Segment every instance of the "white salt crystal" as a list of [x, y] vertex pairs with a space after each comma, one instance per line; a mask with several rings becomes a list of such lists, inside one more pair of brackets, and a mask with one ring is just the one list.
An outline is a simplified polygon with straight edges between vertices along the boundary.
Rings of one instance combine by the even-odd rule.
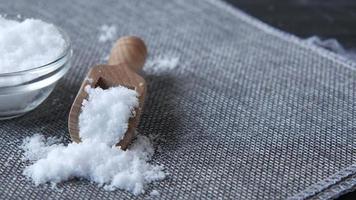
[[[165, 176], [162, 166], [148, 164], [153, 154], [153, 149], [149, 140], [143, 136], [139, 136], [137, 140], [128, 151], [124, 151], [114, 146], [110, 146], [104, 143], [96, 142], [89, 140], [85, 140], [80, 143], [71, 143], [67, 146], [59, 145], [53, 148], [50, 146], [46, 148], [52, 148], [36, 162], [25, 169], [24, 174], [32, 179], [36, 186], [47, 182], [54, 183], [58, 183], [76, 177], [85, 178], [97, 184], [107, 190], [123, 189], [131, 192], [136, 195], [144, 192], [144, 186], [149, 183], [154, 181], [163, 179]], [[41, 146], [45, 146], [46, 141], [42, 141]]]
[[147, 61], [145, 66], [144, 69], [147, 73], [156, 74], [158, 74], [171, 71], [172, 70], [178, 66], [179, 61], [179, 57], [161, 56], [158, 57]]
[[159, 196], [160, 194], [157, 190], [153, 190], [150, 192], [150, 196]]
[[105, 24], [101, 26], [99, 30], [100, 30], [99, 37], [99, 42], [105, 42], [114, 40], [116, 36], [117, 32], [116, 26], [114, 25], [109, 25]]
[[46, 141], [42, 136], [36, 135], [30, 138], [25, 139], [22, 147], [25, 151], [24, 157], [28, 160], [37, 159], [33, 164], [25, 168], [24, 175], [32, 179], [36, 186], [47, 182], [54, 184], [71, 179], [75, 177], [84, 178], [96, 183], [101, 187], [109, 191], [117, 189], [121, 189], [126, 190], [136, 195], [143, 193], [145, 185], [155, 181], [164, 179], [166, 175], [162, 166], [148, 163], [153, 155], [154, 150], [150, 141], [146, 136], [138, 136], [137, 140], [132, 144], [128, 150], [124, 151], [114, 146], [117, 141], [117, 138], [121, 138], [127, 128], [127, 121], [132, 115], [132, 109], [138, 105], [137, 92], [123, 87], [116, 87], [105, 90], [87, 87], [86, 90], [89, 95], [88, 100], [83, 103], [82, 112], [80, 115], [80, 134], [82, 138], [82, 143], [71, 143], [67, 146], [55, 144], [47, 145], [52, 141]]
[[0, 73], [6, 73], [26, 70], [47, 64], [58, 58], [61, 54], [65, 46], [65, 42], [59, 31], [54, 25], [35, 19], [27, 19], [21, 22], [13, 20], [6, 19], [0, 16]]
[[88, 78], [87, 76], [86, 80], [90, 83], [88, 84], [92, 84], [94, 80], [92, 78]]
[[52, 150], [61, 145], [59, 144], [55, 144], [60, 142], [60, 138], [50, 137], [46, 139], [45, 139], [43, 135], [37, 134], [35, 134], [31, 137], [26, 137], [23, 142], [21, 146], [21, 148], [25, 151], [24, 156], [24, 160], [36, 161], [42, 158], [46, 155]]
[[90, 88], [88, 85], [85, 89], [89, 96], [88, 100], [84, 100], [82, 104], [82, 111], [79, 117], [79, 126], [81, 139], [89, 139], [113, 145], [122, 139], [128, 127], [128, 121], [130, 117], [133, 117], [134, 108], [138, 106], [138, 93], [135, 91], [121, 86], [104, 90], [100, 88]]

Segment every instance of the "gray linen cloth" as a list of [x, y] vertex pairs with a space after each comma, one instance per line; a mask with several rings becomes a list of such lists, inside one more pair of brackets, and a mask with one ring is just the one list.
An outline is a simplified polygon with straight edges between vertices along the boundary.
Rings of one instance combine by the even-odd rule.
[[[192, 1], [186, 0], [167, 1], [163, 0], [142, 1], [108, 0], [103, 1], [75, 0], [40, 0], [36, 1], [20, 0], [1, 0], [0, 12], [43, 19], [61, 26], [71, 36], [74, 52], [72, 69], [58, 85], [47, 101], [34, 111], [20, 118], [0, 122], [0, 199], [137, 199], [150, 198], [148, 193], [154, 189], [160, 191], [160, 199], [279, 199], [334, 198], [355, 188], [356, 181], [355, 148], [356, 118], [356, 77], [355, 64], [334, 54], [309, 44], [293, 36], [276, 30], [219, 1], [209, 0]], [[165, 180], [148, 186], [145, 194], [135, 196], [123, 191], [108, 192], [87, 181], [75, 179], [59, 185], [57, 189], [51, 189], [49, 185], [35, 186], [21, 174], [26, 164], [21, 160], [22, 152], [18, 147], [24, 137], [39, 133], [49, 136], [63, 136], [68, 143], [67, 118], [70, 106], [84, 76], [90, 66], [103, 62], [101, 58], [110, 50], [111, 42], [103, 43], [98, 42], [99, 27], [104, 24], [117, 25], [119, 35], [138, 35], [147, 42], [150, 52], [150, 58], [167, 55], [181, 58], [178, 67], [160, 74], [148, 73], [144, 76], [148, 83], [148, 94], [145, 109], [138, 129], [141, 134], [152, 134], [157, 136], [156, 143], [162, 149], [156, 153], [152, 162], [162, 164], [170, 174]]]

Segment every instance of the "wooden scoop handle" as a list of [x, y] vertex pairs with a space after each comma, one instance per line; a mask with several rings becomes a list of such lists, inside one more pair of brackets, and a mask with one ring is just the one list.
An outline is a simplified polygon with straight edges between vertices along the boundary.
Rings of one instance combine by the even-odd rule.
[[124, 64], [126, 65], [135, 72], [137, 72], [141, 70], [144, 64], [147, 54], [147, 49], [145, 44], [140, 38], [133, 36], [125, 36], [127, 37], [123, 37], [116, 41], [111, 51], [108, 63], [110, 65], [115, 65]]

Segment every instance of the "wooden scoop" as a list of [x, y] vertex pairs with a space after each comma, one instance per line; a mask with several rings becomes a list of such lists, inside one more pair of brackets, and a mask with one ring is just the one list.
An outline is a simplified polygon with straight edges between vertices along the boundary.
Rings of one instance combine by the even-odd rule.
[[79, 127], [79, 117], [83, 100], [87, 98], [88, 94], [84, 90], [85, 86], [89, 85], [92, 87], [99, 87], [105, 89], [111, 87], [120, 85], [137, 91], [139, 95], [139, 107], [135, 109], [135, 116], [129, 119], [129, 127], [122, 140], [118, 142], [116, 146], [120, 146], [124, 150], [128, 147], [135, 134], [135, 129], [139, 121], [141, 111], [143, 107], [146, 90], [146, 85], [145, 81], [137, 72], [141, 70], [144, 64], [147, 53], [147, 49], [145, 43], [140, 38], [132, 36], [127, 36], [119, 39], [115, 44], [111, 51], [109, 59], [108, 65], [99, 65], [92, 67], [85, 78], [70, 110], [68, 124], [69, 132], [72, 140], [78, 143], [80, 142]]

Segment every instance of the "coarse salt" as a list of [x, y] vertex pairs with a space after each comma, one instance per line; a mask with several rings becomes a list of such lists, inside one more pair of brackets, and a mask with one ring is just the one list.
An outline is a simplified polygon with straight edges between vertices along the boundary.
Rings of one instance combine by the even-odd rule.
[[0, 73], [8, 73], [22, 71], [42, 66], [51, 62], [59, 57], [65, 48], [65, 41], [61, 34], [55, 26], [37, 19], [26, 19], [22, 22], [5, 18], [0, 16]]
[[150, 192], [150, 196], [155, 197], [159, 197], [160, 194], [159, 191], [155, 190], [153, 190]]
[[95, 88], [86, 87], [89, 96], [88, 100], [83, 102], [82, 111], [80, 115], [80, 134], [82, 139], [82, 143], [71, 143], [66, 146], [59, 144], [52, 144], [54, 139], [47, 140], [43, 137], [36, 135], [24, 140], [22, 147], [25, 152], [25, 159], [35, 161], [33, 164], [25, 168], [24, 174], [31, 179], [37, 185], [48, 182], [54, 184], [71, 179], [75, 177], [85, 178], [97, 184], [107, 190], [124, 189], [136, 195], [144, 192], [145, 185], [165, 178], [166, 174], [163, 170], [163, 166], [150, 164], [149, 162], [154, 152], [151, 142], [146, 136], [138, 136], [136, 140], [126, 152], [114, 146], [118, 138], [122, 138], [127, 129], [127, 122], [129, 118], [133, 116], [132, 112], [138, 105], [137, 92], [123, 87], [115, 87], [104, 90], [99, 88]]
[[127, 131], [129, 118], [134, 116], [134, 108], [138, 106], [138, 94], [136, 91], [120, 86], [104, 90], [100, 88], [92, 88], [86, 85], [85, 90], [89, 96], [88, 100], [84, 100], [82, 104], [82, 111], [79, 117], [79, 122], [80, 136], [82, 140], [94, 140], [106, 143], [110, 145], [114, 145], [123, 138], [125, 132]]
[[100, 30], [100, 33], [98, 38], [99, 40], [99, 42], [103, 42], [112, 41], [114, 38], [115, 40], [116, 33], [117, 35], [117, 30], [115, 25], [109, 25], [105, 24], [101, 26], [99, 30]]
[[163, 56], [158, 56], [157, 58], [151, 59], [147, 61], [145, 67], [144, 66], [144, 71], [150, 74], [160, 74], [169, 72], [177, 67], [179, 63], [179, 57]]

